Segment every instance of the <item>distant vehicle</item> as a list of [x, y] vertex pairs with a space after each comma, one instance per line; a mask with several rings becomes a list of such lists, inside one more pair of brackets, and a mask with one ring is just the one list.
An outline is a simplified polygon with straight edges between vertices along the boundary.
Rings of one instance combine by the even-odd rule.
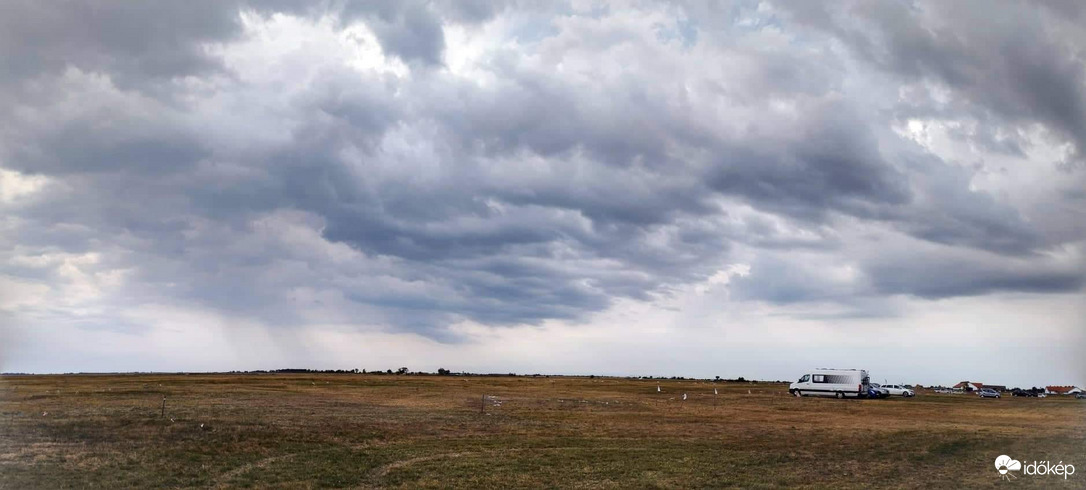
[[1075, 396], [1076, 399], [1086, 399], [1086, 392], [1079, 392], [1081, 393], [1077, 393]]
[[1041, 397], [1045, 396], [1044, 394], [1033, 390], [1016, 389], [1012, 391], [1012, 395], [1020, 397]]
[[790, 384], [788, 392], [796, 396], [832, 396], [840, 399], [848, 397], [852, 398], [865, 397], [870, 383], [867, 371], [854, 369], [816, 369], [804, 375], [796, 382]]
[[886, 398], [890, 396], [889, 390], [882, 386], [877, 383], [870, 383], [868, 393], [868, 398]]
[[1033, 397], [1044, 398], [1048, 396], [1043, 390], [1038, 388], [1026, 389], [1017, 388], [1012, 391], [1013, 396], [1026, 397]]
[[992, 389], [984, 388], [978, 391], [978, 396], [982, 398], [1001, 398], [1001, 394]]
[[915, 392], [903, 385], [893, 384], [895, 385], [880, 385], [883, 389], [887, 390], [889, 395], [897, 396], [910, 397], [915, 396]]

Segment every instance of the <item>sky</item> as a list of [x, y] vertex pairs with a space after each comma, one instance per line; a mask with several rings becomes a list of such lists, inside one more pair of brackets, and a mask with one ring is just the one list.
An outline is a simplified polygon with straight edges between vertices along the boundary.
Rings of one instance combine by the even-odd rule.
[[1086, 384], [1086, 8], [1082, 2], [925, 1], [843, 2], [322, 1], [240, 0], [48, 2], [13, 0], [0, 18], [0, 370], [10, 372], [201, 371], [291, 368], [451, 371], [792, 379], [815, 367], [866, 368], [877, 381], [947, 385], [963, 380], [1009, 385]]

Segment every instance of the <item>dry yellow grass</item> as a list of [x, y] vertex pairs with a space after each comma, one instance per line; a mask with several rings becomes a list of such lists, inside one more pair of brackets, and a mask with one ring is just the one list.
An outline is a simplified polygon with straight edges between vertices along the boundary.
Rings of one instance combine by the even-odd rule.
[[[776, 487], [780, 486], [997, 487], [1000, 482], [992, 464], [997, 455], [1010, 454], [1020, 459], [1061, 461], [1081, 466], [1067, 481], [1054, 477], [1019, 477], [1014, 487], [1086, 487], [1086, 401], [1067, 398], [982, 400], [972, 396], [923, 394], [913, 399], [839, 400], [789, 397], [785, 385], [558, 377], [469, 377], [277, 374], [273, 375], [141, 375], [17, 376], [0, 378], [0, 488], [189, 487], [610, 487]], [[163, 396], [166, 400], [165, 418], [160, 415]]]

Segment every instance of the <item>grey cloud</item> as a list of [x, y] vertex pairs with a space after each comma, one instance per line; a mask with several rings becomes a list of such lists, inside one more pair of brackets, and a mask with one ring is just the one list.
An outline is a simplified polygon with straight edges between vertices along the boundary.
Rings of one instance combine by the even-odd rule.
[[888, 243], [892, 238], [883, 231], [871, 231], [875, 243], [868, 243], [868, 239], [855, 239], [847, 246], [838, 251], [778, 252], [763, 253], [752, 263], [749, 276], [733, 278], [728, 287], [733, 298], [766, 302], [777, 305], [834, 304], [844, 306], [843, 315], [880, 316], [897, 314], [888, 298], [898, 295], [930, 299], [985, 295], [1000, 292], [1013, 292], [1039, 294], [1076, 292], [1086, 284], [1086, 267], [1078, 260], [1051, 256], [1012, 258], [994, 253], [956, 248], [904, 239]]
[[753, 300], [781, 304], [789, 304], [809, 302], [827, 302], [838, 301], [856, 295], [860, 289], [850, 285], [834, 285], [823, 276], [817, 266], [832, 266], [838, 264], [828, 263], [812, 263], [804, 261], [795, 261], [773, 257], [765, 257], [751, 264], [751, 272], [748, 276], [734, 278], [729, 286], [733, 298], [748, 301]]
[[434, 6], [441, 12], [443, 18], [451, 21], [469, 24], [477, 24], [488, 21], [509, 8], [510, 2], [503, 0], [444, 0], [434, 2]]
[[9, 82], [24, 80], [43, 74], [59, 72], [70, 65], [86, 71], [109, 72], [123, 86], [193, 74], [200, 74], [223, 69], [221, 63], [203, 49], [204, 44], [229, 41], [240, 32], [236, 4], [201, 0], [181, 3], [166, 1], [138, 2], [96, 1], [65, 3], [53, 3], [17, 0], [5, 3], [5, 14], [0, 21], [0, 47], [5, 53], [2, 70]]
[[[863, 59], [883, 69], [910, 79], [929, 79], [943, 84], [955, 91], [957, 115], [968, 114], [993, 127], [1024, 127], [1037, 122], [1074, 144], [1079, 160], [1086, 151], [1086, 54], [1082, 50], [1086, 32], [1075, 20], [1081, 10], [1070, 3], [1046, 2], [1031, 4], [1019, 2], [920, 2], [913, 4], [893, 2], [842, 4], [827, 9], [804, 2], [781, 2], [795, 22], [812, 25], [831, 33], [849, 46]], [[918, 109], [905, 104], [901, 109], [906, 115]], [[990, 134], [993, 129], [984, 129], [980, 135]]]
[[153, 174], [162, 174], [184, 171], [209, 154], [198, 139], [182, 131], [149, 131], [137, 121], [124, 121], [125, 125], [131, 124], [129, 131], [119, 132], [112, 128], [104, 129], [102, 120], [74, 121], [57, 128], [53, 128], [38, 137], [19, 142], [8, 140], [9, 146], [14, 147], [3, 153], [4, 160], [11, 163], [9, 168], [36, 173], [55, 174], [76, 172], [126, 171]]
[[508, 3], [503, 0], [488, 1], [484, 0], [443, 0], [435, 1], [413, 0], [394, 2], [371, 2], [360, 0], [350, 0], [342, 3], [337, 11], [340, 21], [346, 24], [362, 19], [373, 30], [386, 54], [396, 56], [408, 63], [416, 62], [429, 66], [442, 65], [445, 46], [445, 38], [443, 24], [451, 22], [473, 25], [489, 21], [508, 7]]
[[[799, 54], [730, 44], [732, 57], [750, 65], [726, 80], [711, 80], [695, 71], [677, 74], [650, 59], [602, 76], [574, 79], [501, 46], [481, 66], [493, 79], [482, 85], [442, 69], [445, 22], [479, 23], [510, 11], [502, 5], [400, 2], [345, 4], [338, 27], [363, 21], [374, 30], [386, 53], [402, 58], [413, 72], [404, 78], [326, 66], [308, 73], [302, 93], [263, 93], [250, 82], [224, 77], [207, 92], [246, 94], [242, 109], [271, 105], [224, 138], [213, 119], [222, 114], [195, 103], [209, 93], [160, 81], [181, 75], [199, 77], [229, 68], [197, 47], [238, 37], [237, 9], [277, 10], [275, 4], [212, 4], [163, 34], [176, 41], [152, 67], [155, 41], [138, 51], [126, 45], [159, 35], [142, 29], [119, 40], [98, 40], [106, 26], [94, 26], [80, 46], [57, 41], [42, 48], [42, 65], [30, 66], [35, 51], [7, 40], [24, 58], [21, 77], [55, 78], [40, 85], [56, 93], [75, 93], [79, 81], [58, 82], [60, 61], [87, 56], [86, 68], [126, 79], [115, 86], [126, 96], [153, 82], [184, 97], [134, 97], [64, 107], [52, 94], [8, 102], [20, 117], [6, 116], [0, 138], [0, 166], [56, 181], [18, 209], [17, 237], [0, 243], [20, 253], [101, 252], [100, 271], [127, 270], [124, 289], [113, 293], [118, 304], [176, 303], [214, 309], [280, 326], [318, 321], [380, 325], [446, 339], [445, 326], [465, 319], [494, 325], [537, 324], [549, 319], [582, 320], [623, 298], [646, 300], [707, 278], [737, 259], [737, 245], [753, 253], [751, 278], [735, 280], [734, 299], [776, 303], [837, 302], [871, 314], [888, 314], [882, 296], [902, 294], [936, 298], [1001, 290], [1043, 292], [1076, 290], [1082, 283], [1044, 260], [1040, 252], [1061, 244], [1033, 229], [1014, 207], [995, 196], [970, 190], [968, 171], [912, 148], [883, 142], [888, 117], [863, 106], [864, 93], [844, 94], [847, 64], [818, 48]], [[594, 64], [591, 56], [657, 50], [655, 35], [620, 27], [602, 34], [587, 22], [539, 42], [553, 59]], [[914, 257], [863, 250], [835, 230], [846, 221], [896, 230], [933, 246]], [[752, 106], [736, 133], [718, 128], [734, 116], [700, 108], [698, 101], [726, 100], [734, 111]], [[823, 282], [818, 266], [834, 268], [855, 252], [858, 282]], [[52, 272], [24, 268], [0, 263], [0, 273], [42, 282], [57, 281]], [[103, 8], [106, 19], [128, 19], [132, 8], [164, 13], [149, 5]], [[771, 97], [795, 104], [795, 115], [770, 115]], [[40, 29], [77, 22], [55, 8]], [[711, 49], [721, 33], [698, 34], [697, 49]], [[266, 115], [290, 123], [262, 133]], [[986, 254], [957, 270], [949, 265], [969, 254]], [[901, 273], [911, 259], [935, 265]], [[999, 265], [998, 255], [1016, 261], [1012, 268]], [[702, 99], [675, 96], [681, 87]], [[294, 14], [317, 16], [294, 3]], [[787, 254], [815, 259], [807, 265]]]
[[901, 205], [910, 200], [910, 190], [903, 184], [904, 176], [883, 158], [872, 135], [866, 130], [862, 119], [847, 117], [847, 107], [832, 105], [816, 110], [791, 134], [779, 138], [769, 138], [748, 148], [722, 148], [722, 163], [711, 173], [710, 184], [724, 192], [741, 195], [770, 211], [819, 219], [824, 212], [837, 211], [852, 214], [866, 214], [867, 204]]
[[[1, 60], [5, 79], [0, 78], [0, 83], [17, 83], [61, 72], [70, 66], [86, 72], [108, 73], [119, 87], [168, 94], [172, 87], [161, 87], [179, 77], [228, 73], [213, 47], [239, 39], [242, 32], [240, 13], [247, 11], [262, 15], [278, 12], [316, 17], [327, 14], [337, 15], [345, 24], [361, 18], [369, 22], [386, 52], [407, 62], [418, 61], [429, 65], [441, 64], [444, 47], [444, 36], [440, 19], [429, 2], [347, 2], [324, 5], [290, 0], [245, 0], [172, 2], [168, 1], [130, 2], [103, 0], [58, 4], [16, 0], [5, 5], [5, 14], [0, 21], [0, 46], [6, 54]], [[452, 2], [437, 5], [442, 12], [467, 22], [482, 22], [500, 11], [500, 5]]]
[[979, 249], [999, 252], [1013, 256], [1026, 255], [1046, 247], [1044, 237], [1030, 227], [1016, 209], [984, 192], [968, 190], [973, 170], [944, 163], [930, 156], [904, 153], [903, 158], [912, 169], [915, 182], [914, 188], [918, 190], [915, 205], [903, 211], [904, 215], [897, 217], [900, 227], [914, 236], [937, 243], [966, 246]]
[[1086, 273], [1081, 267], [1070, 267], [1064, 263], [1008, 261], [1004, 258], [965, 256], [958, 254], [940, 256], [922, 256], [904, 257], [894, 261], [878, 261], [871, 264], [868, 271], [878, 292], [888, 294], [907, 294], [930, 299], [960, 296], [973, 296], [999, 291], [1010, 291], [1030, 293], [1052, 293], [1076, 291], [1083, 286]]
[[[347, 3], [339, 14], [343, 22], [348, 23], [356, 19], [364, 19], [377, 36], [385, 52], [399, 57], [406, 62], [417, 61], [427, 65], [441, 65], [445, 44], [444, 33], [441, 20], [431, 7], [429, 2], [415, 1], [389, 2], [391, 3], [358, 1]], [[462, 11], [471, 18], [473, 11], [469, 7]], [[486, 13], [476, 10], [475, 14], [484, 18]]]

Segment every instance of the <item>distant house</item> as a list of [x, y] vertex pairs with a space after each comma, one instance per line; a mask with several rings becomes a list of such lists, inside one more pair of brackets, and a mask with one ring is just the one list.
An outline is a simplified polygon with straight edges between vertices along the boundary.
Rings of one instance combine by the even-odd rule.
[[998, 392], [1004, 392], [1008, 391], [1006, 386], [1000, 385], [995, 385], [987, 384], [989, 385], [984, 385], [985, 388], [989, 388], [994, 390]]
[[968, 391], [966, 392], [978, 391], [986, 386], [982, 383], [976, 382], [962, 381], [953, 386], [954, 389]]
[[1045, 389], [1046, 393], [1050, 394], [1065, 395], [1072, 395], [1085, 392], [1082, 388], [1075, 386], [1046, 386]]

